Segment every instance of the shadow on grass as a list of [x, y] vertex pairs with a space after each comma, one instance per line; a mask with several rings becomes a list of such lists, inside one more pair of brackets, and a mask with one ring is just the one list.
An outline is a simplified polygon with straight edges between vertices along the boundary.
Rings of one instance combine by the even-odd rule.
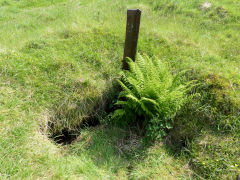
[[[87, 128], [96, 126], [100, 125], [100, 119], [108, 113], [112, 111], [114, 100], [118, 95], [118, 87], [114, 81], [109, 88], [102, 92], [97, 92], [93, 90], [90, 91], [89, 88], [95, 89], [88, 84], [84, 84], [76, 85], [78, 86], [71, 85], [71, 89], [75, 89], [76, 91], [73, 95], [58, 102], [53, 108], [53, 113], [48, 123], [48, 127], [49, 137], [53, 139], [56, 143], [61, 144], [69, 144], [77, 138], [81, 131]], [[75, 97], [74, 94], [79, 94]], [[68, 94], [67, 92], [64, 93]]]
[[146, 156], [146, 149], [149, 147], [144, 145], [142, 141], [142, 137], [138, 136], [137, 134], [130, 130], [122, 129], [118, 127], [110, 126], [95, 126], [97, 127], [92, 127], [82, 130], [81, 134], [72, 143], [69, 147], [69, 153], [79, 156], [83, 154], [90, 158], [97, 168], [106, 170], [104, 171], [109, 171], [117, 176], [120, 175], [124, 178], [128, 178], [131, 174], [132, 169], [134, 168], [133, 165], [134, 162], [143, 160]]
[[110, 125], [106, 126], [101, 125], [101, 126], [92, 127], [82, 130], [81, 135], [68, 146], [69, 154], [79, 157], [84, 157], [92, 163], [96, 169], [106, 172], [112, 175], [111, 177], [118, 179], [155, 179], [159, 177], [169, 179], [181, 178], [188, 179], [189, 175], [182, 163], [175, 158], [174, 154], [170, 154], [166, 149], [166, 146], [161, 143], [148, 144], [144, 143], [144, 137], [140, 136], [134, 131], [130, 129], [124, 129]]

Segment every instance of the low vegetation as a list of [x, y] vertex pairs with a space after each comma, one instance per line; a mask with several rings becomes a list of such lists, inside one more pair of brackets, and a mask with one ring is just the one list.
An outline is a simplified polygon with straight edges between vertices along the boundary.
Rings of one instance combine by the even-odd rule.
[[177, 112], [191, 99], [192, 95], [188, 97], [188, 93], [192, 87], [191, 82], [183, 83], [184, 76], [182, 72], [174, 76], [171, 73], [168, 69], [166, 64], [157, 59], [151, 59], [146, 56], [140, 56], [135, 63], [131, 59], [127, 59], [129, 67], [129, 71], [125, 71], [121, 78], [120, 85], [123, 90], [119, 93], [119, 100], [115, 103], [121, 107], [114, 112], [113, 120], [118, 122], [120, 124], [127, 126], [135, 124], [140, 124], [141, 127], [146, 129], [146, 135], [152, 139], [161, 138], [167, 135], [165, 131], [172, 128], [173, 120]]
[[[240, 172], [240, 115], [240, 75], [239, 71], [240, 45], [239, 23], [240, 19], [240, 5], [238, 0], [213, 0], [209, 1], [197, 0], [190, 1], [184, 0], [129, 0], [100, 0], [59, 0], [55, 1], [41, 0], [0, 0], [0, 163], [0, 179], [156, 179], [160, 177], [166, 179], [234, 179]], [[118, 120], [111, 115], [117, 109], [128, 109], [121, 105], [115, 106], [120, 89], [116, 84], [116, 79], [120, 79], [127, 8], [140, 8], [142, 12], [141, 26], [138, 49], [138, 61], [142, 56], [148, 61], [153, 72], [160, 72], [164, 77], [154, 77], [153, 81], [160, 81], [167, 88], [159, 87], [163, 90], [159, 92], [157, 86], [147, 86], [149, 91], [156, 91], [158, 97], [168, 98], [160, 93], [177, 92], [167, 101], [159, 101], [153, 97], [153, 93], [142, 91], [144, 96], [139, 96], [134, 92], [132, 97], [143, 98], [151, 98], [150, 106], [156, 103], [169, 102], [163, 105], [169, 110], [164, 111], [154, 108], [148, 109], [144, 108], [140, 109], [141, 114], [130, 114], [137, 117], [153, 110], [160, 116], [152, 118], [144, 117], [145, 121], [152, 119], [152, 127], [157, 127], [157, 134], [152, 133], [154, 139], [160, 131], [165, 133], [160, 139], [146, 143], [144, 130], [138, 122], [125, 127], [113, 125], [112, 121]], [[126, 72], [127, 80], [133, 82], [137, 88], [141, 85], [140, 79]], [[127, 98], [126, 94], [120, 93], [126, 97], [119, 100], [141, 107]], [[198, 85], [189, 89], [185, 87], [187, 82], [193, 82]], [[57, 144], [67, 140], [67, 136], [76, 137], [70, 142]], [[133, 67], [141, 67], [137, 60], [137, 64], [131, 63]], [[153, 83], [146, 76], [143, 81]], [[174, 77], [181, 77], [175, 85]], [[135, 119], [125, 118], [128, 123]], [[151, 62], [159, 67], [152, 68]], [[159, 120], [164, 120], [164, 124], [159, 124]], [[122, 84], [128, 87], [123, 79]]]

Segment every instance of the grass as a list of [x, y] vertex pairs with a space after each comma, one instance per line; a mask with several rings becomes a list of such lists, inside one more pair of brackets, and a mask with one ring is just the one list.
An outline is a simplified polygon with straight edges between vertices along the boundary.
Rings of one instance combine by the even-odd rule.
[[[212, 6], [209, 10], [204, 10], [199, 7], [206, 1], [193, 1], [181, 0], [162, 1], [114, 0], [88, 1], [66, 0], [50, 1], [24, 0], [20, 1], [6, 0], [0, 0], [0, 145], [0, 171], [1, 179], [108, 179], [155, 179], [160, 177], [164, 179], [193, 179], [203, 178], [210, 179], [233, 178], [240, 173], [239, 167], [240, 157], [239, 137], [240, 133], [239, 113], [240, 97], [239, 89], [240, 81], [239, 67], [240, 49], [239, 38], [240, 3], [236, 0], [211, 0]], [[186, 69], [190, 69], [189, 78], [198, 80], [202, 85], [194, 90], [201, 94], [177, 116], [176, 125], [169, 135], [170, 146], [160, 142], [150, 146], [144, 145], [141, 138], [131, 131], [109, 126], [102, 126], [82, 130], [80, 136], [70, 145], [63, 146], [58, 145], [48, 138], [48, 134], [61, 133], [64, 129], [71, 130], [76, 130], [84, 119], [93, 118], [102, 111], [113, 94], [112, 89], [115, 79], [120, 71], [125, 31], [126, 9], [138, 7], [143, 11], [138, 49], [139, 53], [157, 57], [170, 64], [173, 73]]]

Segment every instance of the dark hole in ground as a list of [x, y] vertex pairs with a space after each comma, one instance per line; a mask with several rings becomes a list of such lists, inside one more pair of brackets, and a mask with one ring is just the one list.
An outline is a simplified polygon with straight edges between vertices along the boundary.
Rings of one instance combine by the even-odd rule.
[[[75, 130], [71, 130], [67, 129], [67, 128], [57, 132], [53, 132], [54, 127], [54, 123], [49, 122], [48, 126], [49, 128], [50, 133], [49, 138], [53, 140], [58, 144], [60, 144], [65, 145], [70, 144], [81, 134], [81, 130], [90, 127], [94, 127], [100, 125], [100, 119], [104, 119], [105, 117], [106, 116], [115, 110], [115, 106], [114, 105], [118, 97], [120, 90], [119, 86], [115, 81], [113, 87], [106, 92], [103, 96], [101, 101], [103, 102], [101, 103], [97, 104], [93, 112], [88, 115], [89, 117], [83, 120], [83, 121], [79, 126], [75, 127]], [[68, 114], [64, 114], [62, 115], [66, 118], [71, 118], [72, 116]], [[58, 113], [56, 113], [56, 118], [54, 117], [57, 121], [58, 117]], [[74, 111], [75, 113], [78, 109], [76, 108], [76, 111]]]
[[97, 119], [86, 120], [78, 127], [74, 130], [63, 129], [62, 131], [51, 135], [49, 138], [53, 139], [57, 144], [67, 145], [72, 143], [81, 133], [81, 130], [90, 127], [94, 127], [100, 125], [100, 121], [96, 118]]
[[79, 133], [72, 131], [68, 131], [67, 129], [63, 129], [61, 133], [58, 134], [60, 135], [52, 135], [50, 138], [54, 140], [57, 144], [61, 144], [65, 145], [70, 144], [77, 138], [78, 134]]

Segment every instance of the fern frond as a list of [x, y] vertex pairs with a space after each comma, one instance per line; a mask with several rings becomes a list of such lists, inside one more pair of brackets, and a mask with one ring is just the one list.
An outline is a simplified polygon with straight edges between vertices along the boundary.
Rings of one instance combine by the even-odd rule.
[[146, 68], [147, 70], [146, 66], [147, 68], [147, 63], [144, 57], [140, 55], [138, 55], [138, 60], [137, 58], [136, 62], [138, 65], [141, 71], [145, 76], [147, 73]]
[[145, 117], [152, 117], [153, 115], [153, 110], [152, 112], [151, 108], [148, 108], [150, 107], [146, 105], [142, 102], [140, 105], [142, 109], [145, 113]]
[[130, 89], [122, 82], [118, 80], [118, 82], [123, 89], [125, 92], [126, 90], [126, 92], [131, 94], [132, 93], [131, 89]]
[[120, 100], [116, 104], [122, 108], [115, 111], [114, 116], [122, 117], [126, 123], [134, 122], [138, 117], [144, 117], [144, 122], [150, 126], [152, 126], [150, 122], [152, 118], [156, 121], [155, 125], [158, 127], [152, 127], [149, 129], [156, 129], [163, 132], [165, 128], [169, 128], [171, 127], [169, 123], [173, 118], [176, 114], [179, 109], [193, 97], [187, 95], [192, 88], [195, 84], [195, 82], [182, 83], [184, 77], [185, 71], [183, 71], [178, 74], [173, 76], [171, 71], [169, 71], [169, 65], [166, 63], [156, 58], [150, 58], [144, 54], [143, 56], [139, 55], [135, 63], [131, 59], [127, 58], [128, 63], [131, 71], [125, 71], [122, 75], [121, 81], [118, 81], [123, 90], [120, 92], [119, 96]]
[[135, 78], [131, 77], [130, 78], [129, 76], [128, 81], [131, 87], [132, 93], [133, 94], [137, 97], [140, 97], [141, 91], [141, 86], [142, 86], [141, 82], [137, 81]]
[[158, 105], [157, 101], [152, 99], [143, 97], [143, 99], [142, 97], [140, 101], [146, 103], [151, 104], [157, 106], [158, 106]]
[[115, 105], [126, 106], [128, 106], [129, 103], [126, 101], [120, 101], [120, 100], [116, 102]]
[[127, 96], [126, 94], [126, 98], [132, 101], [137, 104], [139, 104], [140, 103], [139, 99], [132, 95], [128, 94]]
[[113, 115], [112, 118], [119, 118], [119, 119], [123, 117], [125, 114], [126, 116], [126, 113], [124, 109], [118, 109], [116, 110], [115, 110]]

